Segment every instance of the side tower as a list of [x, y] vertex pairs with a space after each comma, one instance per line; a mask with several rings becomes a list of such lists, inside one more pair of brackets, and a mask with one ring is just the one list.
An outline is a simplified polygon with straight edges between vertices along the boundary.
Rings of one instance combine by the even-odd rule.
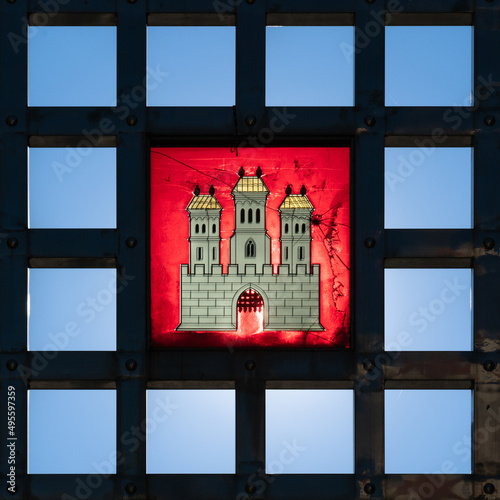
[[194, 273], [194, 264], [203, 264], [205, 267], [205, 273], [211, 274], [213, 264], [220, 264], [220, 223], [222, 207], [214, 196], [215, 190], [212, 185], [209, 191], [209, 195], [200, 195], [200, 188], [196, 186], [193, 197], [187, 207], [190, 223], [189, 228], [190, 234], [189, 239], [190, 269], [190, 273]]
[[306, 265], [306, 273], [310, 273], [311, 269], [311, 217], [314, 207], [306, 195], [306, 189], [303, 185], [299, 194], [293, 195], [289, 184], [286, 189], [286, 196], [281, 204], [279, 208], [281, 223], [281, 264], [289, 265], [290, 272], [295, 274], [297, 271], [297, 265]]
[[244, 273], [246, 264], [255, 264], [257, 272], [261, 273], [263, 264], [271, 264], [271, 241], [266, 229], [266, 207], [269, 190], [261, 178], [262, 170], [258, 168], [255, 176], [246, 176], [243, 167], [238, 171], [240, 178], [231, 192], [234, 200], [235, 212], [235, 230], [230, 239], [230, 264], [239, 264], [239, 273]]

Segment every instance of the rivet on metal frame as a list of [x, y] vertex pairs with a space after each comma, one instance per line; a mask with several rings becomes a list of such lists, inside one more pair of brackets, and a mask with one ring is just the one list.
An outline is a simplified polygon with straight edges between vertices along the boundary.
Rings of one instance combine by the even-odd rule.
[[485, 238], [483, 242], [484, 247], [489, 250], [493, 249], [495, 245], [495, 240], [492, 238]]
[[370, 115], [365, 117], [364, 121], [367, 126], [371, 127], [375, 125], [376, 121], [375, 117], [374, 117]]
[[254, 126], [256, 123], [256, 117], [253, 115], [247, 115], [245, 119], [245, 123], [249, 126]]
[[127, 494], [132, 495], [137, 491], [137, 487], [136, 487], [135, 483], [131, 482], [126, 484], [125, 490]]
[[364, 243], [365, 247], [369, 248], [373, 248], [375, 246], [376, 242], [374, 238], [372, 237], [367, 237], [364, 241]]
[[137, 364], [136, 360], [132, 359], [130, 359], [126, 361], [126, 368], [130, 371], [136, 370]]
[[9, 238], [7, 241], [7, 246], [12, 249], [16, 248], [18, 246], [18, 242], [17, 238]]
[[246, 361], [245, 366], [247, 370], [251, 371], [255, 369], [256, 365], [255, 361], [251, 360], [247, 360], [249, 361]]
[[8, 370], [13, 371], [17, 368], [18, 364], [16, 360], [12, 359], [9, 359], [6, 363], [6, 368], [7, 366]]
[[493, 494], [495, 491], [495, 486], [491, 483], [486, 483], [483, 488], [484, 492], [487, 494]]
[[484, 360], [483, 367], [484, 369], [489, 372], [493, 371], [495, 369], [495, 365], [494, 361], [490, 360], [486, 360], [485, 362]]
[[137, 116], [131, 115], [127, 117], [127, 124], [130, 126], [135, 126], [137, 124], [138, 120]]
[[253, 484], [247, 484], [245, 487], [245, 491], [250, 494], [252, 494], [256, 492], [256, 486]]
[[9, 115], [6, 119], [6, 122], [8, 126], [13, 127], [17, 125], [18, 121], [17, 117], [13, 115]]
[[369, 494], [373, 494], [375, 492], [375, 488], [376, 489], [374, 484], [369, 482], [365, 484], [364, 489], [365, 493]]
[[495, 123], [495, 117], [492, 115], [487, 115], [484, 119], [484, 123], [488, 126], [493, 126]]
[[128, 239], [127, 237], [126, 243], [127, 247], [132, 248], [136, 247], [137, 243], [137, 239], [134, 237], [129, 237]]

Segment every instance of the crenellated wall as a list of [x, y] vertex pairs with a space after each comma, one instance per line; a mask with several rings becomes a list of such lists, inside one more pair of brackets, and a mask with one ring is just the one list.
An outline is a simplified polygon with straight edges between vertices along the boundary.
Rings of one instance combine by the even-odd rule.
[[257, 272], [256, 265], [246, 265], [244, 269], [235, 265], [228, 265], [227, 274], [222, 274], [222, 265], [213, 265], [211, 274], [205, 274], [205, 265], [195, 265], [191, 275], [187, 265], [181, 265], [181, 292], [180, 323], [176, 330], [208, 331], [213, 330], [237, 330], [237, 302], [240, 295], [249, 288], [254, 289], [262, 296], [264, 303], [264, 330], [322, 331], [324, 329], [320, 322], [320, 265], [312, 265], [312, 273], [308, 273], [307, 265], [297, 265], [296, 274], [290, 273], [289, 265], [279, 265], [278, 274], [273, 274], [273, 265], [265, 265]]

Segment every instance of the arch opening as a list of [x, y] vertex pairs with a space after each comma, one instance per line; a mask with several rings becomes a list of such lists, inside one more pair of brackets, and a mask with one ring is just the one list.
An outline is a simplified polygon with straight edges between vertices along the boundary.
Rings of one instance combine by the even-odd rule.
[[255, 243], [252, 239], [248, 239], [245, 245], [245, 257], [255, 257], [256, 255], [256, 248]]
[[256, 291], [250, 288], [241, 293], [236, 304], [237, 312], [237, 329], [239, 334], [253, 334], [263, 332], [264, 314], [264, 301], [261, 295]]

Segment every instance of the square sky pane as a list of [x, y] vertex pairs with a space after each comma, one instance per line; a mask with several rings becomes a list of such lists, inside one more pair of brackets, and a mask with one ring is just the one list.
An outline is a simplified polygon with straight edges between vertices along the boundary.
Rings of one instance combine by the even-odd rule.
[[473, 227], [473, 149], [468, 147], [448, 148], [436, 148], [430, 138], [417, 142], [423, 147], [385, 148], [385, 229], [453, 229], [462, 228], [467, 229]]
[[385, 33], [385, 106], [473, 106], [473, 28], [469, 26], [387, 26]]
[[116, 27], [88, 26], [30, 26], [28, 40], [28, 106], [115, 106], [117, 101]]
[[473, 346], [473, 334], [472, 269], [385, 269], [385, 351], [471, 351]]
[[266, 31], [266, 106], [354, 106], [354, 28], [349, 26], [267, 26]]
[[235, 390], [148, 390], [147, 395], [147, 460], [146, 471], [150, 474], [177, 473], [234, 474], [236, 465], [235, 445]]
[[78, 269], [68, 268], [48, 269], [30, 268], [29, 273], [28, 322], [28, 349], [36, 351], [116, 351], [116, 312], [117, 276], [116, 269]]
[[77, 228], [116, 228], [116, 148], [95, 148], [83, 146], [74, 148], [29, 148], [28, 184], [29, 212], [29, 228], [54, 228], [58, 229]]
[[266, 390], [266, 474], [305, 474], [354, 473], [354, 394], [352, 390], [302, 390], [287, 389], [283, 390]]
[[397, 390], [385, 390], [385, 472], [399, 474], [470, 474], [472, 470], [471, 445], [473, 411], [472, 390]]
[[28, 474], [116, 474], [116, 390], [28, 390]]
[[161, 27], [147, 27], [147, 106], [235, 106], [235, 27], [229, 26], [221, 27], [217, 26], [201, 27], [165, 26]]

